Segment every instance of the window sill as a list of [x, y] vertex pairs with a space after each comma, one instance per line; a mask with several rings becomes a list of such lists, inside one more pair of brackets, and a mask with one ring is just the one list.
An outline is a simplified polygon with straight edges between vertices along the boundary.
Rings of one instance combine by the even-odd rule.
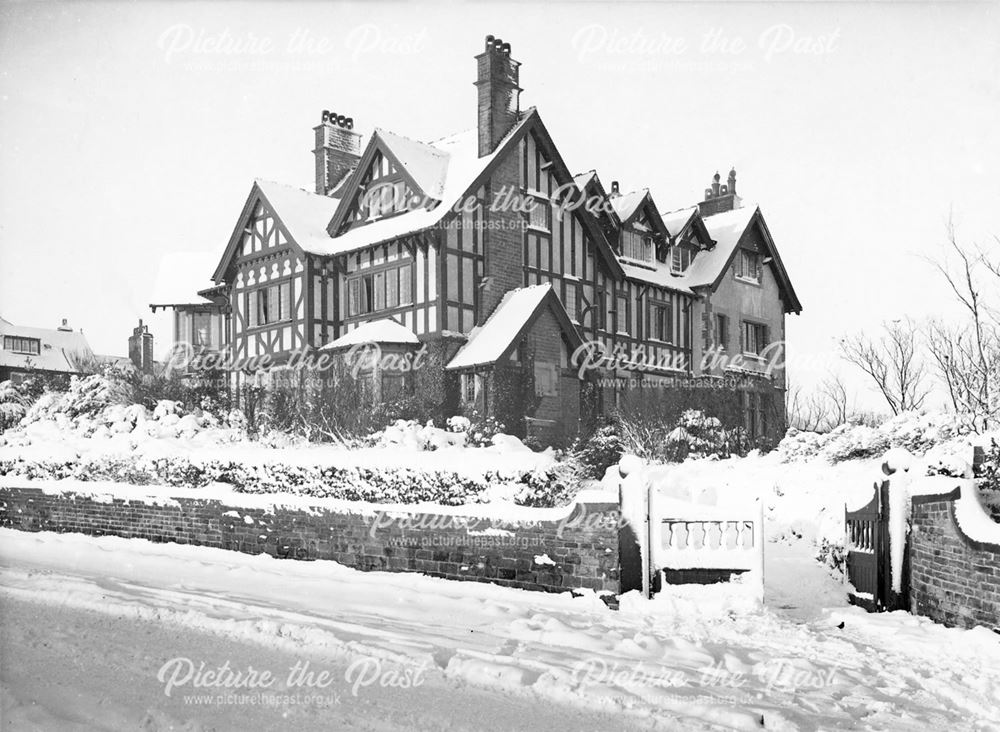
[[525, 226], [529, 231], [537, 233], [541, 233], [551, 235], [551, 229], [535, 225], [529, 223]]
[[760, 287], [761, 285], [761, 281], [756, 279], [752, 279], [735, 275], [734, 274], [734, 279], [739, 282]]

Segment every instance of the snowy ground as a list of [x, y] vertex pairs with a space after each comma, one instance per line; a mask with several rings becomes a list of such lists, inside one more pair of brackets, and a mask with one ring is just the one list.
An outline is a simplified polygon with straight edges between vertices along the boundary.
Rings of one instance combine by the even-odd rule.
[[[2, 715], [8, 727], [52, 729], [554, 729], [1000, 729], [1000, 637], [987, 630], [950, 630], [907, 614], [869, 615], [853, 608], [817, 609], [836, 589], [794, 544], [770, 552], [769, 573], [781, 587], [769, 587], [768, 607], [758, 608], [737, 588], [685, 588], [651, 602], [627, 595], [619, 612], [608, 610], [597, 598], [550, 595], [401, 574], [359, 573], [330, 562], [292, 562], [209, 549], [106, 537], [24, 533], [0, 530], [0, 604], [3, 612]], [[193, 687], [180, 660], [164, 676], [178, 680], [168, 697], [157, 675], [166, 663], [179, 657], [214, 669], [227, 661], [233, 671], [270, 670], [278, 680], [259, 697], [277, 700], [275, 706], [215, 700], [221, 692], [253, 696], [254, 690]], [[288, 668], [306, 661], [333, 680], [325, 689], [287, 683]], [[211, 703], [195, 703], [190, 696], [208, 693]], [[410, 688], [380, 685], [409, 678]]]

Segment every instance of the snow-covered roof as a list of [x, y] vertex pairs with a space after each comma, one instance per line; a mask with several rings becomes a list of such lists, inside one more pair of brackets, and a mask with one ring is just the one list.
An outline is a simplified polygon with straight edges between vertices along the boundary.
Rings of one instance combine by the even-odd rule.
[[13, 324], [0, 318], [0, 340], [7, 335], [40, 340], [40, 352], [36, 354], [22, 354], [7, 350], [0, 341], [0, 366], [15, 368], [33, 368], [47, 371], [79, 373], [82, 367], [94, 360], [94, 355], [83, 333], [78, 331], [19, 326]]
[[587, 186], [596, 176], [596, 171], [592, 170], [574, 176], [574, 183], [581, 191], [585, 191]]
[[[478, 133], [475, 128], [425, 144], [439, 151], [445, 156], [447, 165], [440, 191], [440, 204], [429, 210], [423, 207], [377, 221], [354, 227], [334, 238], [328, 237], [312, 251], [317, 254], [328, 255], [345, 253], [425, 230], [438, 224], [464, 196], [477, 179], [505, 148], [505, 142], [514, 136], [533, 116], [533, 110], [529, 109], [518, 123], [507, 134], [491, 154], [479, 157]], [[411, 155], [418, 157], [412, 140], [407, 148]], [[423, 163], [427, 162], [430, 157], [423, 157]], [[429, 176], [428, 170], [423, 172], [424, 176]]]
[[444, 194], [444, 185], [449, 165], [449, 153], [429, 143], [420, 142], [382, 129], [376, 129], [376, 135], [380, 138], [391, 153], [396, 157], [423, 192], [433, 198], [438, 199]]
[[323, 346], [320, 350], [331, 350], [369, 343], [390, 344], [419, 344], [419, 340], [414, 333], [394, 320], [388, 319], [382, 319], [365, 323]]
[[698, 205], [689, 207], [670, 212], [662, 213], [661, 216], [668, 231], [671, 237], [675, 237], [684, 230], [687, 225], [699, 210]]
[[210, 252], [188, 251], [190, 252], [167, 252], [160, 257], [152, 287], [152, 296], [149, 302], [154, 305], [206, 304], [207, 300], [198, 296], [198, 292], [212, 286], [211, 275], [218, 262], [218, 256]]
[[705, 217], [703, 220], [711, 236], [716, 242], [715, 246], [708, 250], [698, 252], [688, 268], [679, 279], [684, 286], [691, 288], [713, 284], [729, 260], [739, 241], [757, 210], [756, 204]]
[[339, 199], [321, 195], [296, 187], [265, 180], [257, 179], [256, 184], [287, 229], [290, 236], [304, 251], [319, 254], [324, 253], [331, 240], [325, 228], [333, 217], [339, 203]]
[[500, 359], [511, 346], [523, 327], [535, 313], [545, 297], [554, 292], [550, 283], [509, 290], [484, 325], [473, 329], [470, 333], [468, 342], [461, 348], [447, 365], [446, 369], [455, 369], [466, 368], [493, 363]]
[[625, 222], [632, 217], [643, 202], [648, 194], [648, 189], [641, 190], [632, 192], [613, 197], [609, 199], [612, 206], [621, 221]]

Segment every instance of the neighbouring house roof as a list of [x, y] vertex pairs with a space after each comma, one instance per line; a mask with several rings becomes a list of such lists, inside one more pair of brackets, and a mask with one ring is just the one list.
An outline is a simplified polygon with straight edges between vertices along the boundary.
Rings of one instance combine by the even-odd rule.
[[551, 307], [562, 325], [564, 331], [576, 347], [580, 342], [579, 335], [570, 320], [550, 283], [509, 290], [482, 327], [475, 327], [470, 333], [468, 340], [447, 365], [447, 370], [464, 369], [495, 363], [508, 356], [520, 339], [544, 308]]
[[391, 319], [383, 319], [365, 323], [323, 346], [320, 350], [333, 350], [371, 343], [384, 344], [397, 344], [414, 345], [419, 344], [419, 340], [415, 334], [404, 326]]
[[86, 366], [95, 362], [95, 356], [83, 333], [79, 331], [18, 326], [0, 318], [0, 341], [4, 335], [17, 336], [40, 340], [40, 353], [28, 355], [6, 350], [0, 342], [0, 366], [23, 369], [31, 367], [39, 370], [68, 373], [80, 373]]

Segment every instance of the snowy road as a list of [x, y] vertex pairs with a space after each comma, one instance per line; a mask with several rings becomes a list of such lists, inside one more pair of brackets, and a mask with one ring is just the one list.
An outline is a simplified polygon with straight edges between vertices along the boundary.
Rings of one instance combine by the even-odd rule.
[[[0, 530], [0, 608], [4, 617], [0, 667], [3, 724], [12, 729], [526, 729], [1000, 729], [1000, 636], [985, 630], [951, 630], [905, 614], [870, 616], [851, 608], [818, 613], [761, 611], [739, 593], [720, 594], [719, 588], [696, 588], [652, 602], [626, 596], [620, 612], [609, 611], [596, 597], [555, 596], [402, 574], [359, 573], [330, 562], [288, 562], [209, 549], [132, 540]], [[264, 690], [217, 687], [203, 674], [197, 688], [187, 663], [213, 670], [228, 662], [229, 673], [271, 671], [276, 681]], [[289, 678], [289, 669], [308, 661], [313, 675]], [[318, 684], [320, 670], [328, 673], [327, 686]]]

